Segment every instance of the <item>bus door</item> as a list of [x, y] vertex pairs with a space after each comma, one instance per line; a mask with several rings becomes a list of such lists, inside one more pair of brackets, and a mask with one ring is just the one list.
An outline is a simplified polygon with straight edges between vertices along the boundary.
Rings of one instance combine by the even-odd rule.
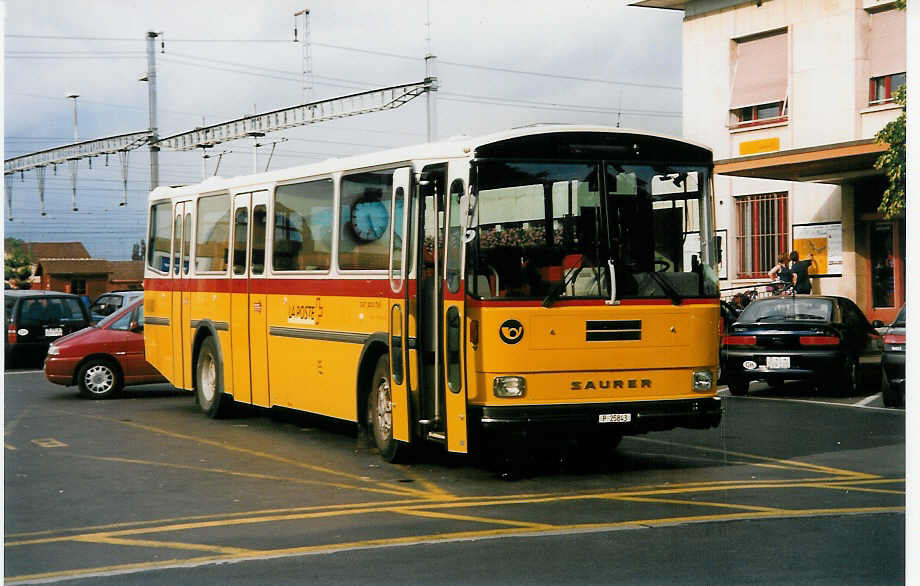
[[[427, 438], [445, 442], [448, 452], [468, 452], [467, 439], [466, 389], [463, 380], [464, 296], [461, 268], [462, 242], [460, 199], [464, 191], [466, 164], [461, 162], [457, 167], [440, 164], [427, 165], [421, 172], [418, 203], [418, 240], [420, 264], [417, 269], [418, 306], [417, 311], [419, 397], [422, 428], [428, 430]], [[456, 190], [456, 203], [448, 197], [447, 185]], [[453, 208], [454, 218], [449, 217]], [[450, 232], [455, 223], [457, 229]]]
[[466, 161], [450, 162], [448, 169], [449, 188], [447, 192], [444, 247], [443, 276], [440, 292], [442, 297], [441, 310], [442, 335], [440, 340], [442, 349], [440, 354], [444, 362], [442, 384], [445, 406], [446, 435], [448, 451], [464, 453], [468, 452], [467, 431], [467, 392], [464, 379], [465, 369], [465, 292], [463, 267], [464, 249], [464, 237], [467, 215], [466, 181], [469, 167]]
[[410, 233], [410, 218], [409, 193], [410, 171], [409, 167], [395, 170], [393, 178], [393, 190], [391, 195], [389, 269], [390, 300], [389, 307], [389, 322], [390, 376], [393, 428], [394, 438], [408, 443], [411, 438], [410, 425], [409, 388], [408, 374], [410, 370], [408, 349], [409, 315], [409, 295], [407, 281], [409, 239], [404, 236]]
[[187, 283], [190, 234], [186, 233], [191, 227], [191, 202], [180, 202], [175, 205], [174, 210], [171, 273], [171, 304], [170, 317], [172, 341], [172, 354], [173, 372], [170, 380], [179, 388], [192, 388], [189, 384], [190, 373], [186, 373], [188, 364], [186, 360], [186, 343], [190, 337], [189, 326], [189, 296]]
[[268, 260], [266, 256], [266, 241], [268, 233], [268, 199], [267, 190], [252, 193], [250, 241], [250, 268], [249, 299], [250, 303], [249, 338], [252, 400], [255, 405], [271, 406], [268, 377], [268, 354], [267, 347], [268, 333], [267, 316], [268, 312], [266, 278]]
[[233, 379], [228, 391], [232, 393], [236, 401], [252, 403], [250, 378], [249, 345], [249, 261], [248, 252], [251, 194], [235, 195], [233, 207], [231, 286], [230, 308], [231, 368]]
[[[237, 195], [234, 201], [234, 218], [248, 223], [248, 228], [240, 228], [240, 235], [234, 230], [234, 293], [231, 304], [231, 344], [234, 357], [234, 383], [235, 399], [266, 407], [271, 406], [268, 381], [267, 328], [266, 253], [267, 223], [267, 190], [253, 193]], [[248, 267], [237, 268], [237, 238], [245, 238], [248, 231], [248, 254], [241, 253], [239, 257], [248, 259]], [[239, 269], [242, 276], [235, 275]]]

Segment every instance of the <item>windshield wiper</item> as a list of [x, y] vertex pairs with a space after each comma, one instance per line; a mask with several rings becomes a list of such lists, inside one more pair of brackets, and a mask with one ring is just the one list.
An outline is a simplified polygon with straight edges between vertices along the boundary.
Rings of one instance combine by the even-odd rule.
[[682, 299], [682, 297], [678, 291], [661, 275], [654, 271], [648, 272], [656, 282], [666, 293], [671, 298], [673, 305], [679, 305]]
[[561, 279], [547, 295], [544, 299], [542, 305], [547, 308], [551, 307], [555, 301], [575, 279], [580, 271], [584, 268], [583, 258], [578, 260], [579, 261], [577, 266], [570, 270], [570, 272]]

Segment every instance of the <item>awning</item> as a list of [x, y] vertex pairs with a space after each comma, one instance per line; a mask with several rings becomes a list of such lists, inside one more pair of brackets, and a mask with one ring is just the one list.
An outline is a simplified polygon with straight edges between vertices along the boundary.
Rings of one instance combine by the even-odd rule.
[[718, 174], [743, 177], [836, 184], [844, 184], [863, 177], [882, 174], [873, 166], [879, 155], [889, 148], [884, 144], [878, 144], [872, 138], [841, 143], [752, 155], [714, 161], [714, 172]]

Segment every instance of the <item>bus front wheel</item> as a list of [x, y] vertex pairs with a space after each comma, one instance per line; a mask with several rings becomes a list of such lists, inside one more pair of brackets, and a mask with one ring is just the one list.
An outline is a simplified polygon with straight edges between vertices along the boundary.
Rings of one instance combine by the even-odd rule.
[[387, 354], [382, 354], [377, 361], [367, 399], [367, 423], [373, 435], [377, 447], [382, 458], [389, 462], [396, 462], [403, 458], [408, 447], [394, 438], [393, 431], [392, 396], [390, 382], [389, 360]]
[[213, 337], [208, 337], [202, 342], [199, 352], [196, 369], [196, 398], [201, 409], [208, 417], [217, 418], [224, 416], [228, 413], [232, 399], [223, 394], [221, 365], [215, 342]]

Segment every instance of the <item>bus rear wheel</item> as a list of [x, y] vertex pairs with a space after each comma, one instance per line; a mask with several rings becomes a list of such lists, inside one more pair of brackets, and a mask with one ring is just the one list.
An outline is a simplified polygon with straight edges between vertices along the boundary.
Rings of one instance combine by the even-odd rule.
[[223, 394], [222, 367], [213, 337], [208, 337], [203, 342], [200, 348], [196, 368], [196, 396], [199, 407], [208, 417], [219, 418], [227, 415], [231, 407], [232, 399]]
[[377, 447], [382, 458], [389, 462], [397, 462], [404, 458], [409, 447], [395, 439], [393, 433], [392, 395], [390, 384], [389, 356], [385, 354], [379, 357], [376, 364], [367, 399], [367, 423], [372, 433]]

